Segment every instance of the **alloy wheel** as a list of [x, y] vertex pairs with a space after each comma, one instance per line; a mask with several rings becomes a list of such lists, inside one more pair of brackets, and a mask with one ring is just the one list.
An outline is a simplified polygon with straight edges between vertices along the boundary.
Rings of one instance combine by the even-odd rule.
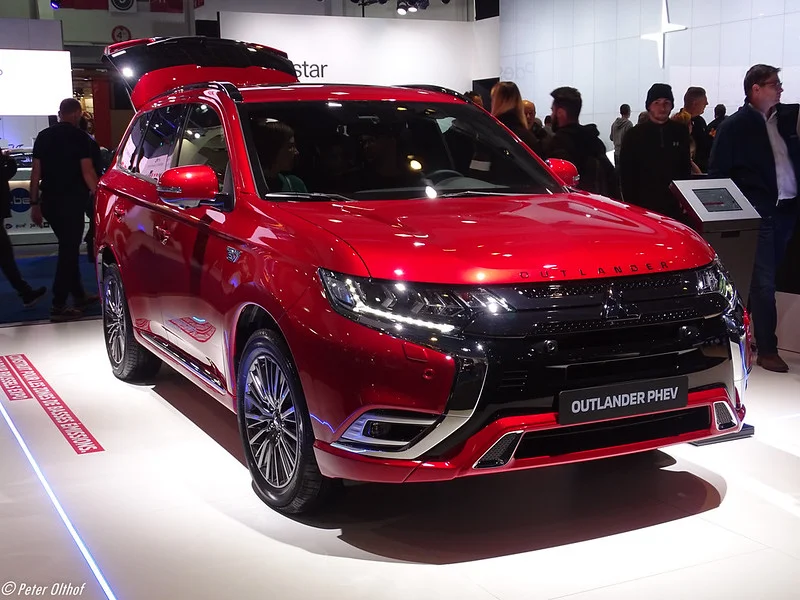
[[300, 446], [301, 422], [298, 418], [289, 380], [279, 364], [269, 354], [263, 353], [256, 356], [249, 369], [244, 394], [244, 411], [247, 441], [257, 468], [269, 485], [279, 489], [289, 485], [297, 469]]
[[103, 313], [107, 344], [109, 355], [114, 365], [120, 365], [125, 355], [126, 347], [127, 326], [122, 289], [118, 281], [112, 278], [106, 283]]

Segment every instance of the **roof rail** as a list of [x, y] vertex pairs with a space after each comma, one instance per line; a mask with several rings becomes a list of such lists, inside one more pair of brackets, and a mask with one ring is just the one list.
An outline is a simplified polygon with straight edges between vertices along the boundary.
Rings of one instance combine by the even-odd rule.
[[210, 81], [187, 84], [176, 87], [164, 92], [159, 92], [158, 96], [164, 95], [181, 91], [195, 89], [213, 88], [224, 92], [235, 102], [243, 102], [243, 97], [238, 87], [232, 83], [228, 82]]
[[405, 84], [397, 87], [401, 87], [421, 90], [432, 91], [449, 95], [454, 96], [460, 99], [471, 103], [471, 100], [463, 94], [452, 89], [432, 84]]

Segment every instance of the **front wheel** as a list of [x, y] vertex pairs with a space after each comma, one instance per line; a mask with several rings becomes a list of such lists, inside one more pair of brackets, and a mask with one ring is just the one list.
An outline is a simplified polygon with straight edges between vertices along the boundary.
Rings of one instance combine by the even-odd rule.
[[146, 380], [155, 376], [161, 366], [161, 360], [138, 343], [134, 336], [132, 322], [119, 268], [115, 263], [105, 266], [103, 282], [103, 325], [106, 350], [114, 375], [123, 381], [134, 382]]
[[253, 480], [253, 488], [261, 500], [278, 511], [289, 514], [297, 514], [307, 512], [318, 505], [330, 492], [333, 482], [321, 474], [316, 462], [313, 449], [314, 438], [309, 415], [298, 377], [285, 342], [273, 331], [264, 329], [255, 332], [248, 341], [242, 356], [237, 377], [237, 413], [247, 464]]

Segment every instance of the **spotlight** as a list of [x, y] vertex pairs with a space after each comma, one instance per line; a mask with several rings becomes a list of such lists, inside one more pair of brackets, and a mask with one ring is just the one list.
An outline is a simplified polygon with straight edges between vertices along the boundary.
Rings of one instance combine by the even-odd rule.
[[398, 0], [397, 5], [397, 13], [402, 16], [406, 15], [409, 9], [409, 3], [405, 0]]
[[55, 10], [59, 9], [61, 6], [61, 0], [51, 0], [50, 3], [51, 8]]

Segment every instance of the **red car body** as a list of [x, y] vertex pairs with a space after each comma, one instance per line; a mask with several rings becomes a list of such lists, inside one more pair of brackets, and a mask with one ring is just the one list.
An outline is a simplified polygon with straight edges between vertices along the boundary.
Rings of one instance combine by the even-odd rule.
[[[141, 73], [127, 55], [159, 66], [131, 87], [137, 116], [165, 107], [200, 104], [218, 115], [230, 164], [225, 198], [219, 202], [172, 203], [189, 188], [196, 198], [214, 199], [217, 182], [208, 169], [177, 165], [174, 155], [157, 178], [126, 169], [136, 118], [97, 190], [95, 219], [98, 278], [102, 283], [111, 264], [120, 272], [136, 343], [169, 364], [215, 398], [236, 412], [241, 358], [252, 331], [268, 325], [286, 342], [313, 429], [313, 456], [323, 477], [379, 482], [429, 481], [609, 457], [740, 431], [748, 365], [746, 314], [708, 245], [686, 226], [628, 205], [570, 189], [544, 162], [524, 148], [548, 187], [548, 193], [472, 194], [422, 198], [284, 198], [264, 196], [253, 163], [254, 150], [247, 132], [247, 106], [363, 102], [403, 104], [428, 103], [490, 117], [457, 95], [416, 88], [296, 84], [290, 74], [261, 66], [204, 64], [186, 66], [152, 58], [170, 54], [169, 44], [198, 44], [191, 40], [142, 40], [110, 47], [106, 55], [134, 82]], [[478, 303], [477, 295], [502, 314], [474, 311], [458, 328], [365, 304], [352, 314], [334, 298], [338, 284], [346, 302], [352, 290], [375, 289], [389, 297], [393, 286], [420, 286], [426, 299], [444, 288]], [[658, 397], [666, 389], [667, 406], [625, 407], [625, 398]], [[613, 407], [580, 395], [580, 389], [620, 396]], [[236, 46], [268, 59], [281, 53], [256, 45]], [[496, 120], [497, 135], [522, 145]], [[587, 416], [563, 414], [583, 402]], [[199, 45], [193, 60], [213, 53]], [[191, 129], [183, 120], [183, 140], [191, 138]], [[682, 398], [669, 405], [672, 386]], [[706, 277], [715, 289], [702, 290]]]

